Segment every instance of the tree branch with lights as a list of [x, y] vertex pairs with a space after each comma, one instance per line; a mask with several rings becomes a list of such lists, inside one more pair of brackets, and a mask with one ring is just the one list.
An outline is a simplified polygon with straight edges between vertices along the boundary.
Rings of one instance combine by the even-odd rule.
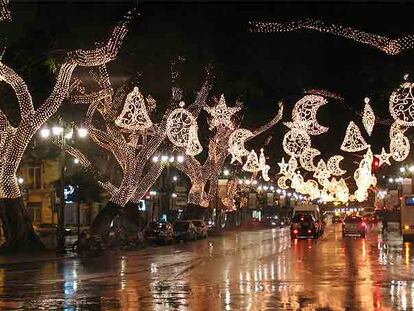
[[77, 66], [81, 67], [100, 66], [112, 61], [116, 56], [123, 39], [127, 31], [127, 27], [132, 15], [128, 14], [122, 22], [114, 28], [106, 44], [99, 48], [91, 50], [78, 50], [68, 53], [64, 62], [60, 67], [55, 84], [49, 96], [36, 110], [29, 90], [23, 79], [11, 68], [0, 61], [0, 79], [11, 87], [16, 95], [20, 113], [20, 121], [16, 127], [11, 126], [5, 114], [0, 113], [0, 138], [1, 154], [0, 179], [0, 217], [2, 221], [6, 239], [2, 249], [8, 251], [41, 249], [43, 246], [33, 229], [28, 212], [24, 204], [18, 184], [16, 174], [24, 153], [31, 139], [36, 132], [60, 107], [67, 96], [71, 86], [70, 82], [74, 70]]
[[263, 133], [271, 128], [281, 120], [283, 111], [283, 104], [279, 105], [278, 113], [273, 119], [263, 126], [253, 131], [240, 128], [240, 122], [231, 119], [236, 119], [236, 113], [241, 110], [242, 104], [238, 103], [233, 107], [227, 107], [223, 94], [219, 100], [215, 100], [213, 107], [209, 107], [205, 108], [211, 117], [209, 121], [211, 131], [213, 131], [213, 135], [209, 140], [207, 159], [202, 163], [194, 157], [202, 151], [200, 150], [194, 154], [188, 154], [188, 151], [183, 149], [188, 155], [185, 162], [175, 164], [177, 168], [188, 176], [191, 181], [191, 187], [188, 198], [188, 203], [204, 207], [208, 207], [211, 201], [216, 196], [218, 179], [227, 158], [231, 153], [232, 157], [232, 163], [235, 161], [242, 163], [242, 157], [250, 154], [244, 147], [244, 143]]
[[[110, 195], [109, 201], [93, 221], [89, 232], [93, 235], [99, 235], [105, 238], [109, 232], [111, 222], [118, 215], [123, 216], [130, 203], [139, 202], [145, 195], [160, 175], [166, 163], [162, 161], [153, 161], [153, 157], [159, 150], [167, 135], [166, 129], [171, 115], [182, 100], [182, 92], [174, 85], [178, 74], [175, 70], [175, 62], [172, 67], [173, 86], [171, 99], [160, 121], [155, 124], [150, 117], [151, 113], [155, 110], [157, 103], [150, 95], [144, 96], [140, 89], [131, 82], [127, 83], [114, 92], [106, 69], [103, 65], [91, 73], [100, 89], [91, 93], [75, 94], [71, 97], [72, 103], [79, 103], [90, 104], [86, 115], [85, 124], [88, 130], [89, 136], [94, 143], [113, 156], [119, 166], [122, 177], [117, 186], [115, 181], [103, 180], [98, 182]], [[189, 108], [196, 116], [204, 106], [211, 87], [211, 78], [208, 71], [207, 77]], [[87, 167], [92, 161], [80, 161]], [[127, 220], [132, 221], [131, 216]], [[78, 150], [79, 154], [85, 155]], [[76, 155], [72, 150], [71, 154]]]

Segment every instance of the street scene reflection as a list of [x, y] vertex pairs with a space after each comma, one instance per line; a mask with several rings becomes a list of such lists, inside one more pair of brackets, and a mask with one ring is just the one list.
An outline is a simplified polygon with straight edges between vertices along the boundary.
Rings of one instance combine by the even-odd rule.
[[320, 239], [291, 240], [288, 229], [277, 229], [229, 233], [224, 236], [208, 238], [207, 240], [156, 248], [123, 254], [110, 253], [94, 258], [34, 258], [26, 262], [1, 264], [1, 308], [9, 309], [40, 310], [60, 309], [69, 310], [94, 309], [110, 310], [114, 309], [129, 310], [341, 310], [411, 310], [414, 306], [414, 283], [410, 274], [413, 263], [413, 247], [411, 243], [402, 243], [398, 232], [391, 232], [382, 237], [379, 226], [370, 226], [366, 240], [355, 237], [342, 237], [341, 226], [331, 224]]

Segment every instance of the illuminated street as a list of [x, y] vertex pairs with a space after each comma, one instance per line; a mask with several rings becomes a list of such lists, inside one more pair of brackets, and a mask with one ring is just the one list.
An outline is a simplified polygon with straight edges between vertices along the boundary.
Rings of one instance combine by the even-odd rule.
[[61, 308], [68, 310], [114, 310], [282, 310], [365, 310], [411, 310], [414, 305], [414, 283], [410, 275], [413, 268], [413, 249], [409, 244], [403, 245], [397, 234], [390, 234], [388, 241], [382, 241], [376, 229], [370, 231], [366, 240], [348, 237], [343, 240], [339, 224], [327, 227], [325, 235], [316, 241], [304, 240], [291, 243], [288, 231], [275, 229], [249, 232], [234, 233], [201, 241], [154, 248], [120, 254], [109, 253], [105, 256], [85, 259], [28, 260], [21, 263], [2, 265], [1, 278], [1, 308], [32, 310], [49, 310]]

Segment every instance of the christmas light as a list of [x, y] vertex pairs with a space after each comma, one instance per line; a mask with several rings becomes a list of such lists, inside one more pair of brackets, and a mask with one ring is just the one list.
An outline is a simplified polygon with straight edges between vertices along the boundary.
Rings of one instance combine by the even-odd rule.
[[309, 136], [304, 129], [298, 128], [293, 128], [285, 134], [282, 142], [283, 148], [286, 153], [292, 157], [299, 157], [306, 149], [311, 147], [311, 140]]
[[302, 167], [304, 169], [311, 172], [315, 171], [317, 168], [314, 164], [314, 159], [315, 157], [320, 155], [322, 153], [318, 150], [310, 147], [310, 148], [305, 149], [303, 153], [301, 154], [299, 158], [300, 164]]
[[[405, 81], [401, 84], [399, 88], [394, 91], [391, 95], [389, 101], [389, 110], [391, 115], [394, 119], [399, 125], [408, 126], [414, 126], [414, 98], [412, 90], [414, 84], [410, 82]], [[409, 75], [405, 75], [403, 79], [407, 80], [408, 76]]]
[[247, 159], [243, 167], [243, 170], [249, 172], [256, 173], [260, 171], [260, 167], [257, 154], [256, 153], [253, 149], [247, 157]]
[[127, 95], [122, 112], [115, 121], [115, 124], [123, 128], [131, 131], [135, 131], [146, 130], [152, 126], [152, 122], [148, 114], [144, 97], [140, 92], [138, 87], [134, 87], [132, 92]]
[[212, 118], [210, 121], [210, 129], [214, 129], [220, 125], [222, 125], [231, 129], [233, 129], [234, 128], [233, 123], [231, 120], [232, 116], [242, 108], [238, 107], [229, 107], [227, 106], [225, 101], [224, 94], [222, 94], [218, 103], [213, 107], [212, 108], [208, 107], [204, 107], [204, 111], [205, 110], [209, 113]]
[[404, 134], [398, 133], [391, 139], [390, 146], [390, 152], [393, 159], [400, 162], [404, 160], [408, 157], [410, 150], [410, 144], [409, 140]]
[[250, 22], [250, 31], [262, 33], [283, 32], [289, 32], [301, 29], [309, 29], [351, 39], [358, 42], [372, 46], [390, 55], [396, 55], [405, 50], [412, 49], [414, 46], [414, 35], [409, 35], [396, 39], [389, 38], [385, 36], [370, 33], [349, 27], [333, 24], [325, 24], [323, 21], [310, 19], [306, 19], [304, 20], [296, 20], [288, 23], [270, 22]]
[[228, 145], [229, 146], [228, 150], [231, 155], [231, 164], [232, 164], [236, 161], [242, 164], [242, 157], [249, 155], [249, 151], [245, 149], [244, 145], [246, 140], [247, 139], [253, 136], [252, 132], [246, 129], [237, 129], [233, 132], [232, 132], [229, 138]]
[[344, 157], [340, 155], [337, 155], [330, 157], [327, 162], [327, 168], [331, 175], [336, 176], [341, 176], [345, 174], [346, 172], [346, 170], [341, 169], [339, 165], [339, 164], [344, 158]]
[[389, 158], [390, 158], [392, 154], [391, 153], [387, 153], [383, 147], [380, 154], [376, 154], [375, 157], [377, 157], [379, 160], [379, 165], [378, 163], [379, 168], [383, 164], [391, 165]]
[[353, 121], [350, 121], [349, 125], [348, 125], [344, 139], [340, 148], [342, 150], [348, 152], [356, 152], [361, 151], [368, 148], [369, 146], [365, 141], [361, 134], [360, 130], [359, 129]]
[[362, 117], [362, 122], [366, 131], [367, 131], [368, 135], [371, 136], [375, 122], [375, 115], [372, 108], [369, 103], [370, 102], [369, 98], [365, 98], [365, 104]]
[[[15, 92], [20, 110], [20, 121], [17, 129], [11, 129], [7, 126], [4, 132], [8, 132], [8, 142], [7, 148], [3, 142], [1, 165], [0, 170], [0, 176], [2, 180], [0, 184], [0, 198], [16, 198], [20, 196], [20, 191], [15, 178], [17, 170], [24, 152], [30, 140], [38, 129], [56, 112], [68, 95], [71, 85], [70, 81], [75, 67], [80, 66], [84, 67], [103, 66], [115, 58], [123, 39], [127, 32], [127, 25], [131, 18], [131, 14], [128, 14], [122, 23], [115, 27], [109, 39], [106, 44], [102, 44], [97, 48], [93, 50], [78, 50], [68, 53], [66, 58], [59, 70], [56, 82], [50, 95], [43, 104], [35, 110], [30, 92], [22, 78], [10, 68], [0, 61], [0, 81], [3, 81], [11, 86]], [[4, 124], [9, 124], [4, 114], [0, 112], [0, 119], [6, 120]], [[60, 134], [57, 129], [53, 129], [53, 133]], [[1, 132], [0, 136], [4, 136]], [[45, 135], [45, 130], [42, 135]]]
[[306, 132], [310, 135], [319, 135], [327, 132], [330, 128], [322, 126], [318, 123], [317, 116], [317, 112], [320, 106], [326, 105], [327, 101], [324, 97], [317, 95], [306, 95], [298, 101], [295, 105], [292, 111], [292, 119], [293, 123], [297, 123], [306, 122]]

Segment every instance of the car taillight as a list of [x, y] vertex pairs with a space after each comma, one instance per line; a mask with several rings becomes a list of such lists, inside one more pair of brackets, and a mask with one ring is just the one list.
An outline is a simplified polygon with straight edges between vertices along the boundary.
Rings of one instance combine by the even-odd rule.
[[366, 225], [365, 221], [364, 223], [363, 221], [361, 224], [362, 227], [365, 227]]
[[312, 231], [313, 230], [308, 230], [308, 233], [311, 233]]
[[295, 234], [299, 233], [298, 232], [298, 230], [294, 229], [293, 232]]

